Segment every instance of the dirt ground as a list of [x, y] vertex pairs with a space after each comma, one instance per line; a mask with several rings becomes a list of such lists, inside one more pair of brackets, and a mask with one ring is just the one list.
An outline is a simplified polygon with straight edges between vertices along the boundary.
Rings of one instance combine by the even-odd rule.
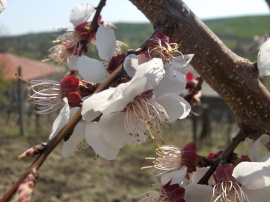
[[[37, 182], [31, 202], [132, 202], [138, 201], [142, 198], [133, 199], [140, 194], [154, 189], [151, 185], [155, 183], [153, 177], [146, 171], [139, 170], [143, 166], [151, 165], [151, 162], [143, 159], [146, 157], [155, 157], [154, 150], [159, 143], [157, 138], [155, 142], [148, 141], [142, 145], [134, 147], [126, 147], [121, 150], [116, 160], [108, 161], [101, 158], [95, 160], [93, 152], [91, 148], [85, 151], [78, 151], [66, 158], [61, 156], [62, 144], [58, 145], [42, 166], [39, 172], [40, 176]], [[16, 157], [30, 147], [45, 141], [47, 141], [47, 136], [37, 137], [24, 137], [0, 135], [0, 197], [6, 193], [19, 177], [31, 164], [34, 159], [19, 161]], [[181, 147], [191, 140], [192, 137], [190, 125], [191, 121], [181, 120], [168, 127], [163, 126], [162, 134], [165, 139], [165, 144], [172, 144]], [[204, 145], [198, 152], [207, 154], [211, 151], [218, 151], [225, 146], [224, 136], [210, 138], [209, 146], [206, 141]], [[212, 132], [220, 131], [221, 128], [219, 124]], [[246, 146], [243, 148], [251, 148]]]
[[[78, 151], [72, 155], [66, 158], [62, 157], [60, 153], [62, 145], [59, 145], [48, 158], [40, 170], [40, 176], [37, 182], [31, 202], [100, 202], [114, 202], [135, 201], [133, 197], [150, 189], [150, 185], [154, 182], [147, 171], [140, 171], [140, 167], [146, 165], [144, 157], [149, 155], [153, 156], [153, 153], [149, 154], [124, 148], [120, 153], [117, 159], [113, 161], [107, 161], [100, 158], [95, 161], [93, 152], [90, 148], [85, 151]], [[6, 192], [31, 163], [32, 159], [24, 161], [17, 160], [17, 155], [21, 153], [26, 149], [41, 142], [45, 141], [44, 139], [30, 138], [18, 138], [0, 135], [0, 197]]]

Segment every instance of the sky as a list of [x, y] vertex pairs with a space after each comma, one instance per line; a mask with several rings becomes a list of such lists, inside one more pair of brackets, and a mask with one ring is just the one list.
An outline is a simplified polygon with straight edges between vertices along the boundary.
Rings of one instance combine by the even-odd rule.
[[[40, 0], [8, 0], [8, 7], [0, 14], [0, 36], [10, 35], [10, 36], [41, 32], [54, 31], [57, 26], [65, 26], [72, 27], [72, 25], [69, 21], [69, 16], [72, 9], [77, 5], [81, 3], [88, 2], [94, 6], [98, 5], [99, 0]], [[183, 0], [187, 5], [195, 14], [195, 15], [203, 20], [210, 19], [231, 17], [253, 15], [268, 15], [270, 12], [265, 0]], [[149, 22], [145, 16], [128, 0], [107, 0], [106, 6], [103, 9], [101, 14], [104, 21], [113, 23], [122, 22]]]

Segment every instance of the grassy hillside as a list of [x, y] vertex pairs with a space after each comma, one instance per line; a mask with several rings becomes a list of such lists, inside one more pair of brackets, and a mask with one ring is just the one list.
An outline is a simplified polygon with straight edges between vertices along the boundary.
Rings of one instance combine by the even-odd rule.
[[257, 54], [257, 50], [251, 49], [254, 44], [255, 46], [254, 40], [254, 36], [260, 36], [266, 33], [270, 32], [270, 15], [263, 16], [250, 16], [234, 18], [220, 19], [216, 20], [212, 20], [204, 21], [207, 25], [228, 47], [241, 56], [249, 58], [251, 60], [256, 60]]
[[269, 23], [270, 19], [270, 15], [265, 15], [263, 16], [251, 16], [232, 18], [221, 19], [213, 20], [208, 20], [204, 22], [209, 26], [210, 30], [211, 29], [221, 38], [230, 36], [234, 36], [238, 38], [242, 38], [242, 40], [248, 40], [252, 39], [254, 35], [260, 35], [265, 33], [266, 32], [270, 31], [270, 25]]
[[[251, 60], [255, 60], [257, 53], [247, 51], [254, 44], [253, 39], [255, 35], [262, 35], [270, 31], [269, 24], [270, 16], [248, 16], [250, 17], [226, 18], [227, 19], [208, 20], [204, 21], [215, 34], [221, 38], [227, 46], [239, 55], [250, 58]], [[44, 33], [29, 34], [11, 37], [0, 37], [0, 52], [8, 52], [27, 57], [37, 59], [42, 59], [46, 58], [48, 49], [52, 46], [51, 41], [55, 39], [56, 37], [61, 35], [61, 32], [50, 32]], [[136, 48], [152, 33], [153, 29], [151, 24], [144, 23], [117, 23], [118, 30], [116, 32], [117, 39], [128, 44], [130, 48]]]
[[[254, 36], [259, 36], [264, 34], [270, 31], [270, 15], [266, 15], [264, 16], [248, 16], [244, 17], [230, 18], [211, 20], [205, 20], [204, 23], [225, 43], [228, 47], [241, 56], [249, 58], [251, 60], [256, 60], [257, 53], [256, 49], [251, 49], [255, 44], [254, 40]], [[136, 48], [152, 33], [153, 29], [151, 24], [121, 23], [116, 25], [119, 29], [116, 33], [117, 38], [122, 41], [128, 44], [130, 48]]]
[[144, 23], [118, 23], [116, 25], [118, 29], [116, 32], [116, 38], [119, 40], [124, 42], [128, 44], [129, 48], [138, 48], [140, 44], [146, 40], [152, 33], [153, 32], [153, 28], [151, 24]]

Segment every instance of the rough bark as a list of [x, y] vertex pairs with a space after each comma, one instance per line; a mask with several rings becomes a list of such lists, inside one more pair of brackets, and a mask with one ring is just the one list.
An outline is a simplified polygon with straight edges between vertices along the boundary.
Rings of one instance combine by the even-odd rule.
[[259, 79], [257, 66], [252, 63], [248, 60], [237, 55], [227, 48], [221, 40], [198, 18], [195, 15], [181, 0], [130, 0], [149, 20], [155, 28], [166, 26], [165, 34], [169, 36], [172, 41], [181, 44], [181, 52], [185, 54], [194, 53], [195, 55], [191, 63], [194, 68], [209, 85], [221, 96], [236, 115], [239, 127], [248, 133], [250, 138], [254, 139], [258, 138], [261, 134], [270, 131], [270, 95], [268, 91], [262, 84]]

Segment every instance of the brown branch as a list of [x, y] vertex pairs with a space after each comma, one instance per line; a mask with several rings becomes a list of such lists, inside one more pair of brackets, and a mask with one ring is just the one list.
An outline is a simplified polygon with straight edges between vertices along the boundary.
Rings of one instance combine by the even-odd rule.
[[238, 145], [243, 141], [244, 141], [248, 134], [244, 130], [240, 130], [237, 135], [233, 138], [231, 142], [218, 157], [215, 161], [211, 166], [204, 176], [202, 177], [198, 183], [199, 184], [207, 184], [209, 179], [215, 171], [218, 165], [224, 162], [226, 163], [228, 158], [233, 152]]
[[181, 50], [184, 54], [191, 53], [195, 54], [191, 63], [197, 72], [201, 75], [202, 79], [208, 83], [225, 101], [237, 117], [238, 125], [249, 133], [249, 137], [253, 139], [257, 138], [263, 133], [270, 130], [270, 94], [258, 79], [258, 71], [249, 60], [241, 57], [235, 54], [223, 44], [221, 40], [199, 19], [193, 13], [181, 0], [154, 0], [150, 1], [140, 0], [130, 0], [148, 18], [155, 28], [166, 26], [165, 34], [169, 36], [172, 41], [181, 44]]
[[96, 33], [97, 30], [99, 26], [98, 19], [103, 8], [106, 4], [106, 0], [100, 0], [100, 2], [98, 6], [96, 7], [96, 11], [92, 21], [91, 26], [89, 33]]
[[[23, 181], [28, 174], [29, 174], [34, 170], [38, 171], [38, 170], [42, 165], [45, 161], [48, 156], [61, 141], [63, 139], [74, 129], [77, 124], [81, 119], [81, 108], [68, 122], [62, 130], [51, 140], [48, 143], [42, 154], [40, 154], [32, 164], [10, 189], [0, 200], [0, 202], [5, 202], [9, 201], [16, 191], [19, 186]], [[99, 86], [94, 93], [97, 93], [105, 89], [115, 80], [120, 76], [123, 70], [122, 66], [119, 66], [113, 73], [102, 82], [101, 82]]]

